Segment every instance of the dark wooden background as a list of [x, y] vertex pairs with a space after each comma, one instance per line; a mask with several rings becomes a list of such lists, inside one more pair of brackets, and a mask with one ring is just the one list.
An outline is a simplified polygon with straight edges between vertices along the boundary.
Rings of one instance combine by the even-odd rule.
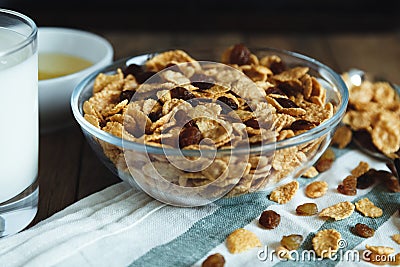
[[[42, 0], [29, 2], [20, 0], [6, 1], [0, 0], [0, 6], [14, 9], [30, 16], [41, 26], [57, 26], [77, 28], [92, 31], [105, 37], [112, 43], [115, 51], [115, 59], [172, 48], [182, 48], [193, 54], [198, 59], [209, 59], [211, 48], [216, 53], [235, 43], [243, 43], [249, 46], [264, 47], [272, 47], [296, 51], [318, 59], [340, 73], [353, 68], [360, 68], [400, 84], [400, 31], [398, 14], [399, 1], [295, 1], [289, 0], [272, 2], [258, 0], [236, 1], [151, 1], [99, 1], [88, 3], [74, 0], [64, 1], [52, 1]], [[72, 126], [53, 133], [40, 134], [40, 193], [39, 210], [33, 225], [82, 198], [120, 181], [98, 159], [85, 140], [78, 126], [74, 122]]]

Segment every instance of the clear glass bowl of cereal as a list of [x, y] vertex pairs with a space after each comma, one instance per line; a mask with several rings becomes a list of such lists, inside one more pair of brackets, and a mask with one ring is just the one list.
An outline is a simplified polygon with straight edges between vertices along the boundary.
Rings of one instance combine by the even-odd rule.
[[181, 49], [123, 59], [85, 78], [75, 89], [71, 98], [71, 104], [74, 115], [90, 145], [105, 165], [123, 180], [161, 201], [172, 205], [183, 206], [194, 206], [205, 205], [223, 197], [231, 197], [264, 190], [285, 179], [295, 179], [311, 167], [328, 146], [336, 128], [342, 119], [348, 103], [348, 90], [340, 76], [328, 67], [309, 57], [292, 52], [268, 48], [250, 50], [240, 43], [225, 50], [218, 61], [197, 61]]

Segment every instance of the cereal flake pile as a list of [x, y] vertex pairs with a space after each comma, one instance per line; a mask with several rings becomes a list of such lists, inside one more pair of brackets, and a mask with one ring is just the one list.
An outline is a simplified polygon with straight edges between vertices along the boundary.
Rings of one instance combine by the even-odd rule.
[[[240, 44], [228, 48], [222, 55], [221, 62], [233, 69], [241, 75], [229, 73], [223, 68], [201, 65], [184, 51], [177, 50], [161, 53], [147, 60], [143, 66], [132, 64], [114, 74], [101, 73], [96, 77], [93, 88], [93, 96], [83, 104], [84, 118], [99, 129], [124, 139], [156, 147], [188, 149], [193, 150], [210, 147], [220, 150], [239, 147], [246, 144], [256, 146], [267, 142], [283, 140], [305, 132], [319, 125], [333, 116], [335, 108], [331, 103], [326, 101], [326, 91], [314, 76], [309, 73], [309, 67], [289, 66], [277, 55], [268, 55], [259, 58], [246, 47]], [[147, 181], [150, 188], [153, 173], [148, 164], [165, 174], [164, 179], [173, 184], [188, 187], [200, 186], [213, 182], [216, 188], [223, 188], [228, 185], [234, 186], [229, 195], [235, 195], [255, 191], [268, 185], [275, 183], [293, 172], [316, 153], [326, 143], [325, 136], [311, 142], [277, 151], [274, 156], [251, 155], [246, 164], [238, 164], [244, 160], [237, 158], [234, 164], [228, 165], [229, 159], [217, 157], [211, 167], [198, 172], [175, 169], [162, 157], [153, 157], [150, 162], [140, 162], [142, 156], [138, 154], [132, 164], [135, 175], [144, 175], [143, 180]], [[105, 154], [120, 172], [128, 172], [122, 149], [98, 140]], [[241, 173], [238, 178], [230, 179], [233, 173]], [[255, 86], [251, 86], [240, 75], [245, 76]], [[223, 179], [220, 183], [214, 182], [221, 174]], [[236, 166], [242, 170], [231, 170], [231, 166]], [[222, 175], [227, 168], [229, 175]], [[184, 68], [180, 67], [182, 63], [186, 63]], [[197, 99], [203, 99], [200, 105]], [[211, 141], [211, 145], [203, 140]]]

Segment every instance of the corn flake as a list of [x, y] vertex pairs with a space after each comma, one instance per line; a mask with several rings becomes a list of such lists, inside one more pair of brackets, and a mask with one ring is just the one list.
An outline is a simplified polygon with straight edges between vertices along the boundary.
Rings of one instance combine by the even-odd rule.
[[354, 211], [354, 206], [355, 205], [350, 202], [346, 201], [347, 202], [341, 202], [329, 207], [324, 209], [319, 213], [319, 217], [327, 217], [335, 219], [335, 221], [344, 219], [350, 216]]
[[297, 181], [293, 181], [278, 187], [273, 190], [270, 195], [270, 200], [274, 201], [280, 204], [284, 204], [288, 202], [293, 198], [297, 191], [299, 187], [299, 183]]
[[367, 198], [363, 198], [355, 203], [356, 210], [363, 214], [364, 216], [374, 218], [381, 217], [383, 214], [383, 210], [378, 207], [375, 206], [373, 202], [372, 202]]
[[336, 254], [336, 253], [339, 248], [339, 242], [341, 239], [341, 233], [334, 229], [326, 229], [320, 231], [316, 234], [312, 240], [313, 248], [317, 255], [320, 257], [326, 258], [331, 257]]
[[256, 235], [252, 232], [248, 230], [241, 228], [239, 228], [231, 233], [227, 238], [226, 240], [226, 244], [229, 251], [229, 252], [233, 254], [240, 253], [253, 248], [262, 246], [261, 242]]

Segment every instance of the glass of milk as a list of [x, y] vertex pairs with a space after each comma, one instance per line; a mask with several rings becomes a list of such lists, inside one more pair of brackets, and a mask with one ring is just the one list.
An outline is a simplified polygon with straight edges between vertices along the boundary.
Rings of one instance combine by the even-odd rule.
[[36, 214], [38, 201], [38, 185], [37, 181], [38, 173], [38, 72], [37, 39], [37, 27], [31, 19], [24, 15], [10, 10], [0, 9], [0, 118], [0, 237], [10, 235], [21, 231], [32, 221]]

